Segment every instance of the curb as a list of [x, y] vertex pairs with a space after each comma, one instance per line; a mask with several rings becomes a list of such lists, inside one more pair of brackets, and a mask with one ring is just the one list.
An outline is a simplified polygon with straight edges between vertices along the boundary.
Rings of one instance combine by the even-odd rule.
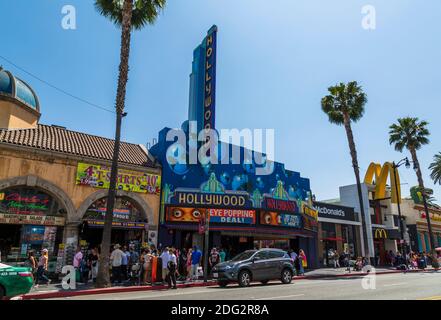
[[[303, 279], [307, 280], [311, 279], [328, 278], [332, 278], [353, 277], [357, 277], [369, 275], [369, 273], [365, 272], [363, 273], [349, 273], [330, 275], [318, 275], [302, 276], [298, 276], [294, 277], [294, 279], [299, 280], [303, 280]], [[415, 270], [395, 270], [385, 271], [375, 272], [375, 275], [391, 274], [398, 273], [410, 273], [429, 272], [436, 272], [440, 270], [441, 269], [434, 269], [426, 270], [428, 269], [420, 270], [422, 269], [417, 269]]]
[[[34, 300], [80, 296], [91, 295], [104, 294], [121, 293], [143, 291], [164, 290], [168, 289], [168, 285], [161, 285], [157, 286], [143, 286], [121, 287], [116, 287], [70, 291], [60, 291], [41, 293], [35, 293], [23, 295], [18, 297], [18, 300]], [[308, 280], [328, 278], [342, 278], [366, 276], [370, 273], [344, 273], [346, 274], [326, 275], [294, 276], [293, 280]], [[416, 269], [418, 270], [395, 270], [376, 272], [375, 275], [391, 274], [398, 273], [408, 273], [431, 272], [436, 272], [441, 269], [425, 270]], [[207, 282], [178, 284], [177, 288], [204, 287], [214, 286], [217, 285], [217, 281], [209, 281]]]
[[[122, 293], [131, 292], [144, 291], [163, 290], [168, 289], [168, 285], [161, 285], [157, 286], [142, 286], [120, 287], [116, 287], [93, 289], [82, 290], [74, 291], [60, 291], [41, 293], [36, 293], [28, 294], [20, 296], [21, 300], [38, 300], [43, 299], [58, 298], [80, 296], [102, 294]], [[213, 281], [209, 281], [209, 282], [178, 284], [176, 288], [201, 287], [212, 286], [218, 284]]]

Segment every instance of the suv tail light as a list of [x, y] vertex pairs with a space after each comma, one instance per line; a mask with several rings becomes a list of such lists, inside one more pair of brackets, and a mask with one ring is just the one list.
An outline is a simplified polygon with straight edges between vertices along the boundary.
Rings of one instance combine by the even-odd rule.
[[18, 275], [22, 277], [33, 277], [32, 273], [28, 271], [24, 272], [18, 272]]

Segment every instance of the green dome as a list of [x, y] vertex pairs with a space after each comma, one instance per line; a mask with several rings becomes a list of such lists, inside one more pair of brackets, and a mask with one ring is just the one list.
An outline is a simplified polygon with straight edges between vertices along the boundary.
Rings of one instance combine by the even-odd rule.
[[38, 98], [35, 93], [29, 85], [20, 79], [19, 79], [14, 76], [9, 72], [5, 70], [0, 70], [0, 96], [6, 96], [11, 97], [17, 100], [31, 108], [39, 112], [39, 105]]

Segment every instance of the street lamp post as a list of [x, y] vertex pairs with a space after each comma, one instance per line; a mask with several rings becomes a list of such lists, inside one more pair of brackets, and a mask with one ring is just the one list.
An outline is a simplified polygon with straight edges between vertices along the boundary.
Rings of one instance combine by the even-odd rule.
[[407, 157], [398, 162], [397, 165], [394, 161], [393, 163], [394, 175], [395, 193], [396, 191], [397, 204], [399, 220], [400, 236], [400, 242], [401, 252], [404, 259], [406, 266], [407, 264], [407, 257], [406, 259], [407, 253], [404, 237], [404, 226], [403, 219], [401, 213], [401, 209], [400, 205], [401, 199], [399, 192], [399, 188], [397, 180], [397, 175], [398, 173], [397, 168], [404, 164], [405, 164], [406, 168], [410, 168], [410, 162]]

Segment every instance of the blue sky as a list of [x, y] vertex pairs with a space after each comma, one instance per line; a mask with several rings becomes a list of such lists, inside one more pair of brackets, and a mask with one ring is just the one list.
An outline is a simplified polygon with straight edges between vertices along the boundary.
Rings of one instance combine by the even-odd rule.
[[[276, 160], [286, 163], [287, 169], [294, 170], [311, 179], [311, 186], [318, 199], [338, 198], [338, 186], [355, 183], [344, 129], [328, 123], [327, 116], [320, 110], [320, 100], [327, 92], [327, 87], [341, 81], [357, 80], [363, 87], [369, 98], [364, 118], [353, 127], [362, 175], [371, 161], [397, 161], [408, 155], [395, 152], [388, 142], [388, 126], [401, 116], [417, 116], [430, 122], [431, 144], [421, 149], [419, 155], [427, 187], [434, 188], [436, 199], [441, 200], [441, 188], [430, 180], [428, 166], [436, 153], [441, 151], [441, 44], [439, 40], [441, 0], [274, 0], [169, 0], [166, 8], [154, 26], [149, 26], [133, 36], [126, 110], [129, 114], [123, 125], [123, 137], [126, 141], [144, 144], [157, 136], [157, 132], [165, 126], [178, 127], [187, 115], [192, 53], [212, 24], [218, 25], [217, 115], [216, 124], [218, 128], [275, 128]], [[0, 0], [1, 54], [41, 78], [94, 103], [111, 108], [114, 104], [119, 53], [119, 30], [95, 11], [92, 1], [76, 0], [13, 0]], [[2, 65], [29, 83], [39, 95], [42, 112], [41, 123], [63, 125], [70, 129], [113, 138], [114, 119], [112, 114], [93, 108], [60, 93], [32, 78], [2, 60]], [[377, 29], [369, 31], [361, 27], [361, 8], [367, 4], [376, 6]], [[64, 30], [61, 26], [63, 5], [75, 5], [77, 18], [77, 30]], [[401, 173], [405, 196], [416, 181], [414, 172], [403, 167]]]

